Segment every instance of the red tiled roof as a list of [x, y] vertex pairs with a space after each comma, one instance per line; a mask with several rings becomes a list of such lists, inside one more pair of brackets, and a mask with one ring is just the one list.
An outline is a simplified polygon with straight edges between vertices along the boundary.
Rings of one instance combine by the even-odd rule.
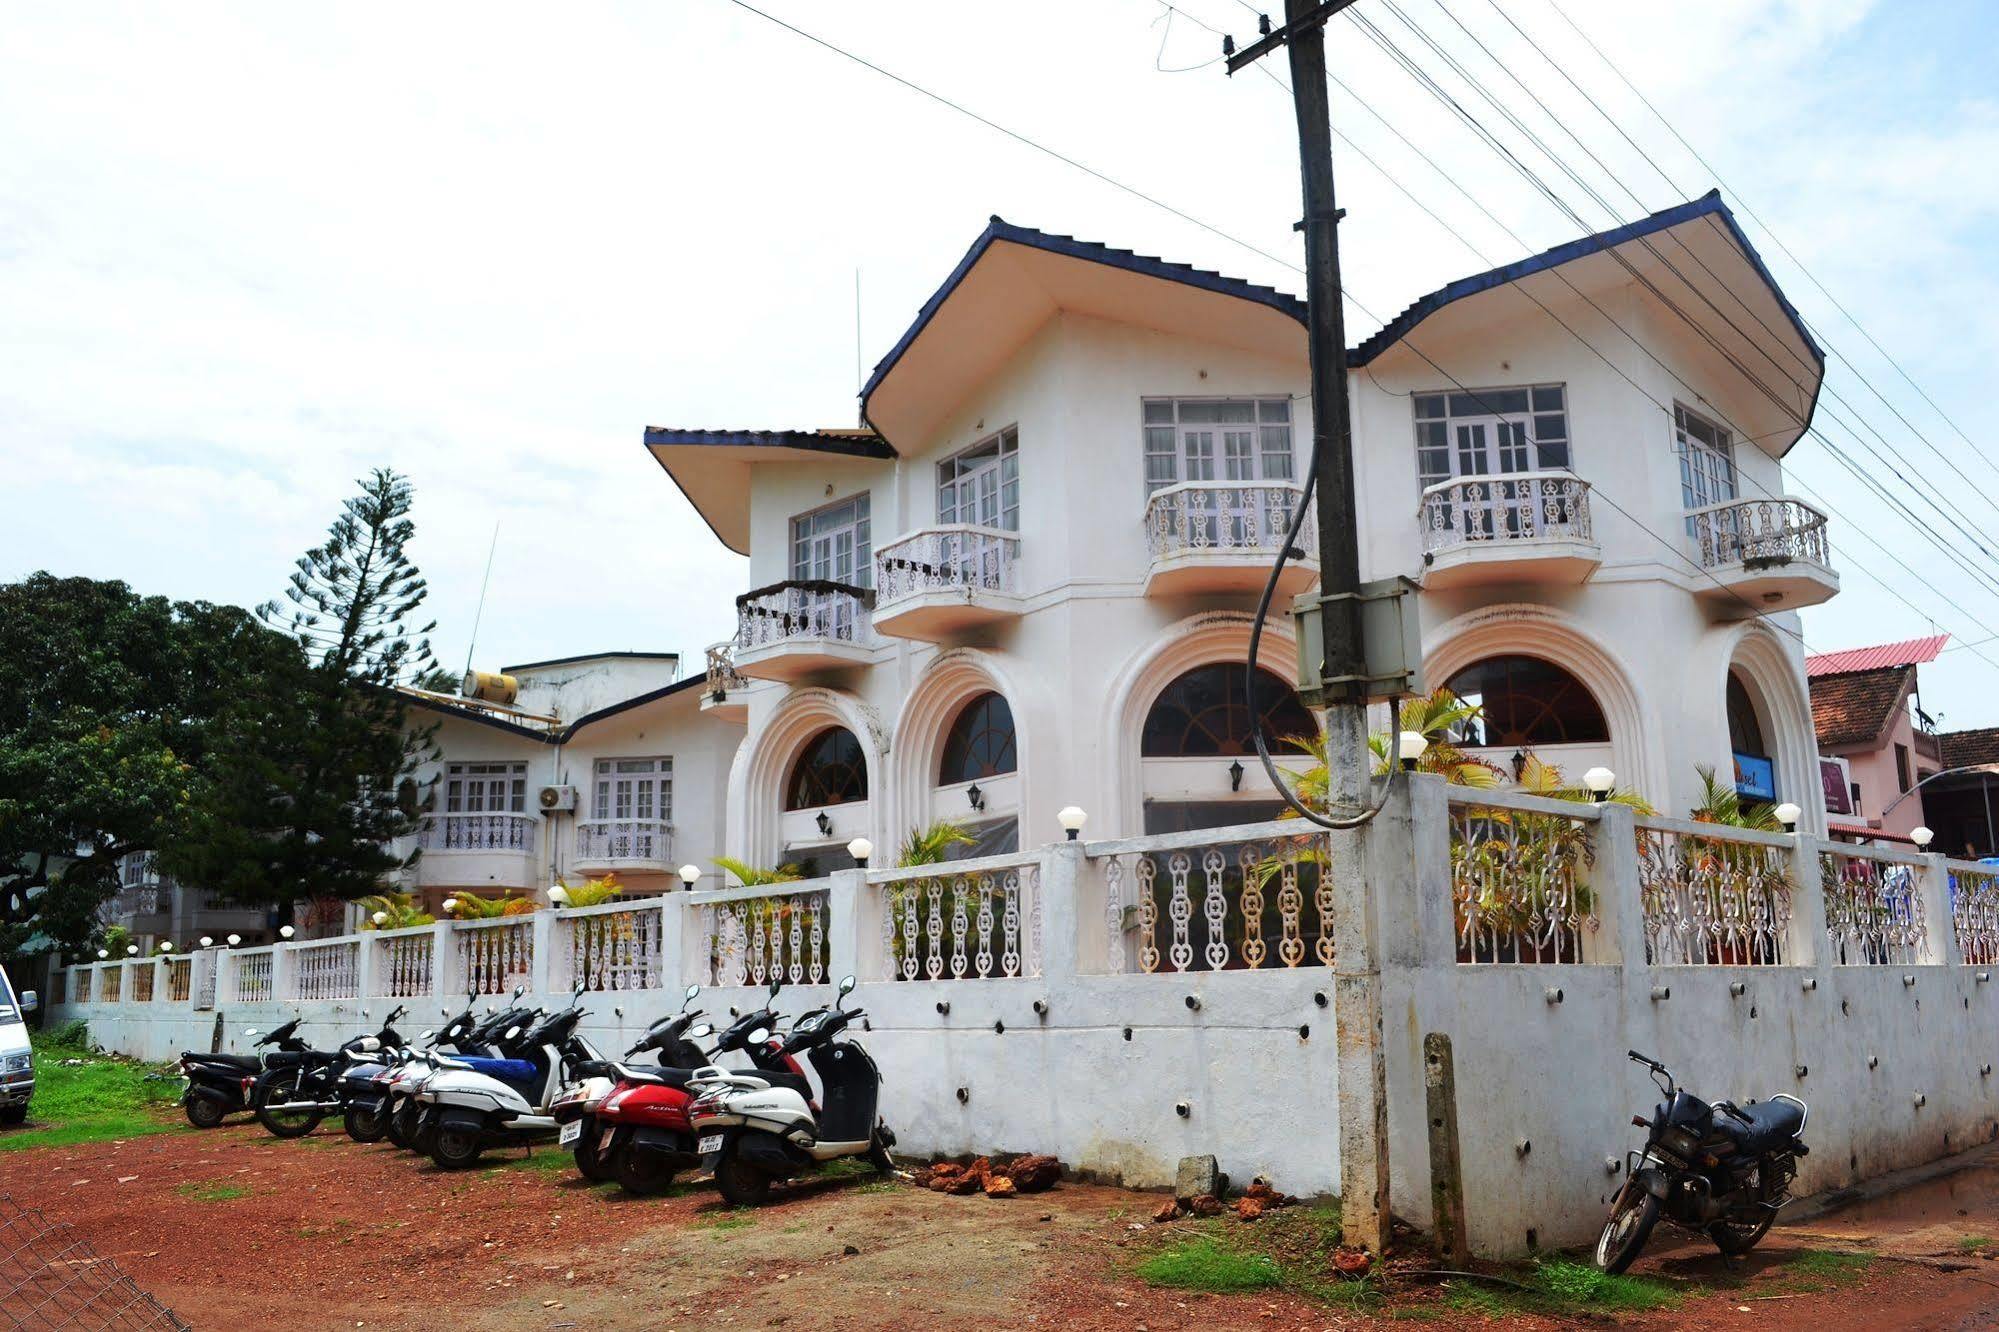
[[1947, 733], [1938, 736], [1942, 752], [1941, 761], [1946, 769], [1989, 763], [1999, 763], [1999, 728], [1980, 728]]
[[1922, 664], [1935, 660], [1949, 637], [1947, 633], [1876, 646], [1843, 650], [1807, 656], [1805, 664], [1808, 677], [1840, 674]]
[[1872, 744], [1892, 720], [1913, 674], [1913, 666], [1906, 665], [1813, 678], [1809, 682], [1814, 722], [1820, 749]]

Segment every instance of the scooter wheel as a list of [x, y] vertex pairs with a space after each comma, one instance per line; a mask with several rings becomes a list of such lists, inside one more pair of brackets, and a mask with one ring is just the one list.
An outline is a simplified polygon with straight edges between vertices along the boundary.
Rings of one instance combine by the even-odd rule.
[[594, 1144], [586, 1141], [578, 1144], [572, 1151], [578, 1171], [586, 1178], [594, 1182], [608, 1182], [616, 1177], [613, 1167], [600, 1154]]
[[343, 1123], [348, 1136], [357, 1143], [373, 1143], [383, 1139], [387, 1130], [388, 1115], [380, 1108], [370, 1110], [351, 1106], [343, 1115]]
[[1660, 1201], [1636, 1181], [1629, 1181], [1616, 1201], [1599, 1237], [1594, 1254], [1596, 1267], [1609, 1274], [1622, 1274], [1641, 1252], [1660, 1215]]
[[184, 1102], [184, 1115], [194, 1128], [206, 1130], [221, 1126], [227, 1110], [220, 1102], [208, 1097], [192, 1097]]
[[628, 1147], [617, 1153], [613, 1165], [616, 1180], [622, 1189], [635, 1195], [650, 1196], [665, 1192], [674, 1183], [675, 1171], [661, 1164], [655, 1153], [635, 1151]]
[[880, 1137], [876, 1137], [869, 1147], [865, 1157], [866, 1161], [876, 1169], [878, 1173], [885, 1175], [893, 1173], [896, 1168], [893, 1158], [888, 1146]]
[[291, 1097], [300, 1091], [300, 1077], [295, 1069], [260, 1085], [254, 1094], [256, 1103], [256, 1116], [264, 1128], [275, 1137], [286, 1139], [302, 1137], [312, 1132], [322, 1120], [324, 1113], [316, 1109], [296, 1110], [288, 1108]]
[[400, 1108], [388, 1114], [385, 1129], [385, 1135], [390, 1142], [399, 1149], [408, 1150], [412, 1147], [411, 1135], [414, 1125], [414, 1114], [407, 1109]]
[[478, 1160], [483, 1150], [481, 1134], [476, 1130], [457, 1128], [442, 1128], [436, 1132], [434, 1145], [430, 1153], [433, 1160], [441, 1169], [453, 1170], [470, 1167]]
[[767, 1201], [772, 1181], [770, 1176], [732, 1152], [719, 1163], [714, 1174], [719, 1193], [725, 1202], [734, 1207], [749, 1207], [760, 1206]]

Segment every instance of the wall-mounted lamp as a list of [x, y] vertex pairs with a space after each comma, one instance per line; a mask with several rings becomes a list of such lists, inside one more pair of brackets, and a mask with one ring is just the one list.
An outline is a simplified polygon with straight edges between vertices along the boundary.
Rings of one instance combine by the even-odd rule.
[[1795, 833], [1802, 814], [1800, 806], [1792, 802], [1785, 802], [1777, 806], [1773, 812], [1775, 817], [1787, 833]]
[[1589, 769], [1584, 775], [1583, 780], [1585, 788], [1589, 791], [1594, 802], [1600, 804], [1604, 803], [1608, 798], [1615, 785], [1615, 774], [1608, 768], [1599, 766]]
[[1934, 838], [1934, 832], [1926, 826], [1919, 826], [1910, 832], [1911, 839], [1920, 850], [1926, 851]]
[[967, 788], [965, 792], [970, 808], [975, 811], [983, 811], [985, 807], [984, 793], [975, 781]]
[[1412, 772], [1416, 770], [1419, 762], [1429, 747], [1429, 740], [1420, 732], [1405, 729], [1398, 735], [1398, 757], [1404, 771]]
[[1064, 830], [1068, 840], [1076, 841], [1087, 820], [1087, 813], [1080, 806], [1070, 805], [1058, 811], [1057, 817], [1058, 823]]
[[569, 893], [565, 886], [557, 884], [551, 886], [547, 891], [547, 895], [551, 903], [558, 908], [569, 903]]
[[1246, 771], [1241, 762], [1238, 760], [1231, 763], [1228, 770], [1230, 781], [1230, 788], [1233, 793], [1241, 790], [1242, 781]]
[[867, 868], [874, 848], [870, 840], [863, 837], [858, 837], [847, 843], [847, 851], [859, 868]]
[[693, 891], [703, 872], [699, 866], [689, 862], [679, 867], [678, 874], [686, 891]]
[[832, 821], [826, 811], [821, 810], [816, 817], [815, 822], [819, 830], [823, 836], [831, 836], [833, 829]]
[[1509, 760], [1509, 765], [1516, 783], [1523, 779], [1527, 758], [1527, 754], [1523, 751], [1516, 750]]

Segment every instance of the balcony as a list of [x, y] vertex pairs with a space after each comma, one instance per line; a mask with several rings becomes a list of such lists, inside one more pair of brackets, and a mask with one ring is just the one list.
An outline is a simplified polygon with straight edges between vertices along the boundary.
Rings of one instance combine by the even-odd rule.
[[1760, 611], [1793, 609], [1824, 603], [1839, 591], [1839, 578], [1831, 568], [1826, 516], [1810, 505], [1789, 496], [1758, 500], [1733, 500], [1693, 510], [1688, 514], [1704, 576], [1698, 580], [1695, 593], [1709, 599]]
[[1567, 472], [1527, 472], [1455, 478], [1424, 489], [1418, 512], [1424, 551], [1423, 588], [1436, 589], [1505, 582], [1582, 583], [1600, 565], [1600, 552], [1591, 527], [1589, 483]]
[[[1183, 483], [1158, 490], [1149, 497], [1144, 517], [1151, 557], [1144, 591], [1147, 596], [1174, 596], [1261, 591], [1302, 495], [1302, 487], [1290, 482], [1203, 482]], [[1299, 533], [1298, 547], [1284, 569], [1277, 592], [1285, 597], [1302, 591], [1318, 580], [1316, 524], [1308, 520]]]
[[731, 721], [746, 721], [748, 710], [744, 693], [750, 683], [734, 666], [735, 643], [731, 641], [710, 645], [706, 650], [706, 676], [700, 706], [702, 713]]
[[665, 870], [673, 867], [672, 825], [662, 819], [591, 819], [577, 821], [574, 862], [578, 867], [637, 870]]
[[791, 682], [810, 675], [863, 665], [871, 658], [869, 620], [875, 594], [861, 587], [823, 580], [788, 580], [737, 597], [738, 628], [732, 654], [735, 670], [745, 677]]
[[417, 838], [424, 854], [417, 864], [420, 884], [456, 887], [483, 887], [524, 888], [535, 886], [533, 869], [539, 818], [525, 813], [450, 812], [427, 816]]
[[876, 555], [876, 606], [874, 626], [880, 633], [937, 642], [967, 629], [1020, 615], [1017, 533], [960, 523], [925, 529], [883, 547]]

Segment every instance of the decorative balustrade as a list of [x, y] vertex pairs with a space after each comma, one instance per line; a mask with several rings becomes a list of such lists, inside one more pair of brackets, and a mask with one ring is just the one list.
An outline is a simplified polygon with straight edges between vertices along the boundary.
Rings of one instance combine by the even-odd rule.
[[1040, 975], [1042, 912], [1038, 860], [1009, 855], [869, 875], [869, 887], [880, 896], [881, 936], [880, 973], [896, 981], [1015, 978]]
[[827, 940], [830, 923], [830, 895], [824, 886], [773, 886], [765, 892], [703, 894], [700, 936], [704, 941], [702, 960], [706, 983], [719, 986], [762, 985], [777, 977], [789, 983], [821, 983], [829, 978]]
[[1961, 862], [1947, 862], [1952, 924], [1960, 961], [1967, 965], [1990, 965], [1999, 961], [1999, 876], [1990, 867]]
[[1790, 961], [1794, 885], [1790, 876], [1788, 839], [1676, 820], [1639, 819], [1636, 835], [1639, 881], [1647, 960], [1658, 965], [1784, 965]]
[[1569, 963], [1587, 962], [1600, 922], [1596, 898], [1587, 881], [1595, 859], [1594, 826], [1601, 816], [1594, 805], [1521, 796], [1468, 796], [1452, 790], [1449, 803], [1450, 865], [1458, 962], [1465, 964]]
[[448, 852], [530, 853], [535, 849], [537, 817], [522, 813], [453, 813], [434, 813], [425, 818], [418, 841], [425, 851]]
[[1755, 500], [1732, 500], [1691, 510], [1688, 515], [1704, 569], [1740, 564], [1751, 568], [1788, 564], [1800, 560], [1830, 569], [1830, 551], [1826, 516], [1809, 504], [1788, 496]]
[[1589, 504], [1590, 484], [1568, 472], [1526, 472], [1461, 477], [1428, 486], [1422, 493], [1418, 512], [1425, 553], [1434, 553], [1472, 544], [1547, 541], [1594, 542]]
[[302, 1001], [359, 998], [360, 941], [352, 937], [292, 946], [287, 952], [290, 998]]
[[568, 989], [580, 984], [592, 992], [658, 989], [663, 984], [662, 919], [660, 902], [654, 901], [564, 910], [556, 920], [558, 953], [567, 961]]
[[130, 1001], [137, 1003], [151, 1003], [154, 997], [156, 966], [150, 961], [127, 964], [130, 980], [128, 991]]
[[374, 976], [377, 992], [382, 996], [395, 998], [428, 997], [434, 993], [435, 933], [430, 927], [417, 927], [406, 932], [382, 932], [375, 936], [377, 951]]
[[121, 1001], [123, 963], [111, 963], [99, 969], [99, 990], [98, 1003], [117, 1003]]
[[708, 646], [705, 651], [706, 669], [704, 697], [719, 701], [733, 691], [747, 688], [748, 680], [735, 669], [734, 658], [735, 643], [731, 640]]
[[1008, 594], [1018, 592], [1017, 564], [1020, 540], [1015, 532], [967, 524], [949, 524], [923, 530], [882, 547], [875, 556], [877, 604], [883, 606], [923, 592], [969, 590]]
[[264, 1002], [273, 998], [273, 952], [269, 948], [223, 953], [217, 962], [224, 973], [223, 997], [226, 1002], [243, 1003]]
[[1906, 965], [1926, 961], [1928, 927], [1916, 864], [1856, 850], [1834, 849], [1829, 845], [1820, 852], [1821, 883], [1833, 963], [1845, 965]]
[[1086, 855], [1100, 865], [1108, 968], [1113, 974], [1294, 968], [1332, 965], [1335, 959], [1331, 884], [1324, 837], [1297, 823], [1277, 822], [1089, 845]]
[[[1152, 559], [1200, 553], [1274, 555], [1279, 549], [1303, 495], [1301, 486], [1288, 482], [1226, 482], [1206, 481], [1183, 483], [1162, 488], [1149, 496], [1144, 517]], [[1308, 558], [1316, 558], [1317, 525], [1308, 521], [1300, 530], [1297, 544]]]
[[636, 863], [671, 864], [673, 828], [669, 821], [654, 819], [589, 819], [576, 821], [576, 860], [581, 863], [614, 865]]
[[164, 998], [167, 1002], [184, 1003], [190, 999], [193, 962], [191, 957], [170, 957], [166, 963], [166, 982]]
[[532, 920], [525, 917], [503, 918], [487, 921], [458, 922], [453, 928], [457, 943], [460, 975], [467, 992], [482, 995], [503, 994], [532, 983], [534, 936]]
[[733, 651], [737, 654], [794, 640], [830, 640], [856, 644], [865, 640], [868, 612], [874, 606], [874, 594], [865, 588], [824, 580], [790, 580], [741, 595], [736, 599], [738, 628]]

